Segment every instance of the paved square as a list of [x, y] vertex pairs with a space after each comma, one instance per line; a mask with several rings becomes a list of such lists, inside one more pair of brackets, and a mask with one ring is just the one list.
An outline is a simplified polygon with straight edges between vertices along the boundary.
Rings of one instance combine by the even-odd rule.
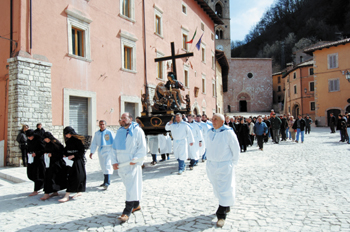
[[[141, 204], [142, 210], [133, 214], [127, 223], [121, 224], [117, 219], [124, 207], [125, 189], [116, 172], [112, 178], [112, 184], [106, 192], [97, 188], [103, 180], [97, 157], [87, 162], [87, 192], [79, 199], [60, 204], [57, 197], [48, 200], [44, 202], [40, 201], [42, 194], [32, 197], [26, 197], [33, 189], [33, 182], [28, 182], [0, 187], [0, 231], [57, 231], [61, 230], [80, 231], [219, 231], [350, 231], [350, 144], [339, 143], [339, 133], [330, 134], [328, 128], [312, 128], [311, 135], [305, 135], [305, 143], [280, 142], [279, 146], [271, 143], [265, 144], [263, 152], [257, 149], [256, 143], [246, 153], [242, 153], [236, 170], [237, 192], [236, 205], [232, 208], [223, 228], [215, 228], [216, 218], [214, 214], [218, 205], [205, 171], [205, 163], [201, 163], [192, 171], [188, 170], [181, 176], [172, 173], [177, 171], [177, 163], [171, 154], [171, 160], [150, 167], [149, 161], [143, 170], [144, 188]], [[63, 190], [59, 196], [65, 195]]]

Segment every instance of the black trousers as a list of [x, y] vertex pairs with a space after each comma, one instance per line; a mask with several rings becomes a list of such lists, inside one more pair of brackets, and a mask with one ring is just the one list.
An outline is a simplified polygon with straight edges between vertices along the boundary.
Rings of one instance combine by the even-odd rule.
[[263, 149], [264, 137], [264, 135], [258, 135], [256, 136], [257, 138], [257, 142], [260, 149]]
[[162, 160], [166, 160], [166, 156], [169, 157], [169, 153], [165, 154], [161, 154], [161, 156]]
[[26, 148], [21, 148], [22, 158], [23, 166], [26, 166], [28, 161], [27, 151]]
[[125, 203], [125, 207], [123, 211], [123, 214], [127, 215], [129, 218], [131, 214], [133, 209], [137, 208], [139, 205], [139, 201], [126, 201]]
[[216, 212], [216, 217], [217, 215], [218, 220], [221, 219], [226, 219], [227, 214], [230, 210], [230, 209], [229, 205], [228, 207], [226, 207], [219, 205], [219, 206]]
[[331, 122], [330, 125], [331, 133], [335, 133], [335, 124]]
[[280, 133], [281, 131], [282, 140], [285, 141], [286, 139], [286, 129], [281, 129]]
[[305, 130], [305, 134], [310, 134], [311, 128], [311, 126], [306, 126]]
[[250, 135], [251, 145], [252, 147], [254, 143], [254, 138], [255, 136], [254, 135]]

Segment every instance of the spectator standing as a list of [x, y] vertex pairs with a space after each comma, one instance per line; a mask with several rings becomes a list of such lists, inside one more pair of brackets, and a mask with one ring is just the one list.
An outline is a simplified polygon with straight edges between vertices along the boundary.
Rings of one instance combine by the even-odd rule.
[[301, 143], [305, 142], [304, 141], [304, 132], [306, 124], [304, 119], [303, 119], [301, 115], [298, 115], [298, 119], [294, 122], [293, 127], [294, 130], [297, 130], [297, 133], [295, 142], [299, 143], [298, 142], [299, 140], [299, 135], [301, 135]]
[[295, 129], [293, 129], [293, 126], [295, 121], [293, 116], [290, 116], [289, 118], [288, 125], [289, 135], [289, 139], [292, 139], [293, 143], [295, 140]]
[[306, 125], [305, 130], [305, 134], [310, 134], [311, 128], [311, 124], [313, 123], [312, 119], [308, 116], [306, 116], [305, 121]]
[[270, 118], [271, 124], [271, 128], [273, 132], [273, 140], [277, 145], [279, 142], [280, 137], [279, 139], [280, 130], [282, 122], [280, 119], [281, 118], [276, 117], [276, 115], [277, 114], [273, 113], [271, 119]]
[[21, 149], [22, 159], [22, 163], [24, 167], [27, 167], [28, 156], [27, 155], [27, 147], [28, 149], [27, 143], [27, 139], [26, 132], [29, 128], [28, 125], [22, 125], [22, 129], [19, 132], [17, 136], [16, 140], [19, 144], [19, 148]]
[[337, 130], [339, 130], [340, 134], [340, 141], [338, 142], [345, 142], [346, 138], [346, 122], [344, 118], [343, 118], [341, 114], [339, 114], [338, 117], [337, 126]]
[[332, 114], [331, 112], [329, 121], [330, 125], [329, 124], [331, 131], [331, 133], [335, 133], [335, 129], [336, 119], [333, 113]]
[[282, 141], [286, 141], [287, 135], [286, 136], [286, 131], [288, 128], [288, 123], [286, 118], [284, 114], [282, 117], [281, 115], [281, 131]]
[[254, 133], [255, 135], [254, 130], [254, 121], [253, 123], [251, 118], [248, 118], [247, 120], [247, 124], [249, 127], [250, 144], [252, 147], [254, 143], [254, 137], [255, 139]]
[[254, 134], [255, 134], [257, 138], [257, 142], [260, 150], [263, 151], [263, 142], [264, 136], [266, 136], [268, 132], [268, 128], [266, 124], [267, 123], [262, 122], [262, 118], [260, 117], [259, 117], [257, 122], [254, 127]]

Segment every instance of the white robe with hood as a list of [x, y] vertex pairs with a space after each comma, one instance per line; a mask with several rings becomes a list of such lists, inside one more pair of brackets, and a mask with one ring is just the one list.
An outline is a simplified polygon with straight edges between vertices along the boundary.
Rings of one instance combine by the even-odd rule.
[[[133, 135], [128, 134], [126, 138], [126, 149], [122, 150], [114, 149], [115, 158], [112, 164], [130, 162], [146, 156], [146, 141], [144, 131], [138, 126], [133, 129]], [[140, 201], [142, 196], [142, 167], [143, 162], [139, 162], [134, 165], [129, 165], [118, 169], [118, 173], [121, 178], [124, 185], [126, 189], [126, 201]]]
[[198, 160], [201, 154], [203, 153], [199, 153], [202, 151], [202, 147], [199, 146], [199, 142], [201, 141], [203, 147], [203, 137], [201, 129], [202, 129], [198, 122], [194, 122], [189, 124], [192, 126], [191, 130], [195, 141], [193, 145], [189, 147], [189, 158], [191, 159]]
[[[90, 147], [90, 153], [94, 154], [98, 147], [98, 155], [101, 169], [104, 175], [105, 174], [113, 174], [113, 168], [111, 160], [114, 153], [112, 147], [113, 141], [115, 134], [111, 131], [107, 129], [103, 130], [105, 131], [99, 131], [101, 130], [96, 131]], [[102, 138], [104, 141], [104, 145], [101, 146], [101, 142]], [[103, 136], [103, 138], [100, 137]]]
[[170, 135], [169, 137], [169, 133], [165, 134], [167, 135], [159, 134], [158, 136], [158, 140], [159, 144], [160, 154], [168, 154], [172, 153], [172, 141]]
[[194, 143], [194, 139], [191, 130], [190, 126], [186, 122], [174, 123], [170, 125], [168, 121], [165, 127], [165, 130], [170, 131], [171, 131], [173, 139], [173, 145], [174, 155], [176, 159], [183, 160], [187, 160], [188, 156], [188, 147], [190, 143]]
[[226, 126], [224, 126], [216, 130], [213, 128], [209, 130], [205, 139], [206, 143], [207, 154], [207, 163], [206, 165], [207, 175], [213, 187], [214, 192], [215, 196], [219, 199], [219, 205], [226, 207], [234, 205], [235, 197], [235, 166], [237, 163], [239, 158], [240, 150], [239, 144], [236, 136], [233, 130]]

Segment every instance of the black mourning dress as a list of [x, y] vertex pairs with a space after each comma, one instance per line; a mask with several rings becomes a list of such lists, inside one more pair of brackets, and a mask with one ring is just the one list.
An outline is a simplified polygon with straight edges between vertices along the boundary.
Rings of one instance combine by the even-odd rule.
[[45, 174], [45, 166], [43, 154], [44, 147], [45, 145], [40, 136], [36, 135], [35, 134], [33, 140], [28, 140], [28, 148], [27, 152], [30, 153], [35, 153], [36, 155], [32, 164], [28, 164], [27, 167], [27, 174], [28, 178], [34, 182], [34, 191], [37, 191], [43, 188], [44, 184]]
[[238, 138], [241, 150], [246, 151], [247, 147], [247, 146], [251, 144], [249, 133], [249, 128], [247, 124], [245, 123], [242, 124], [240, 123], [237, 128], [238, 134]]
[[50, 162], [49, 168], [46, 168], [45, 176], [44, 189], [45, 194], [49, 194], [50, 193], [59, 191], [66, 188], [67, 186], [67, 169], [65, 163], [63, 159], [63, 154], [64, 148], [62, 144], [58, 141], [56, 139], [56, 142], [51, 141], [45, 145], [44, 153], [51, 153]]
[[67, 166], [68, 172], [68, 179], [67, 192], [85, 192], [86, 186], [86, 175], [84, 158], [85, 152], [84, 146], [81, 140], [78, 139], [72, 136], [72, 137], [66, 140], [66, 146], [64, 149], [64, 155], [67, 157], [72, 155], [76, 156], [71, 160], [74, 161], [72, 168]]

